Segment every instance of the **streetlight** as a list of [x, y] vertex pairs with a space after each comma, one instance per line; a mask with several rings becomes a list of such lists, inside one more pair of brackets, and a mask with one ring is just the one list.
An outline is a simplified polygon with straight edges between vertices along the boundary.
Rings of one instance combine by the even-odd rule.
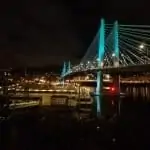
[[[144, 50], [145, 49], [146, 50], [146, 54], [147, 58], [148, 58], [148, 49], [143, 42], [141, 45], [139, 45], [140, 50]], [[145, 65], [146, 63], [146, 56], [145, 58]], [[147, 60], [148, 63], [148, 59]]]
[[139, 46], [140, 49], [144, 49], [144, 47], [145, 47], [143, 43], [140, 45]]
[[119, 66], [119, 62], [118, 58], [117, 58], [115, 53], [112, 54], [113, 59], [113, 63], [115, 67], [118, 67]]
[[115, 53], [114, 54], [113, 52], [112, 57], [115, 57]]

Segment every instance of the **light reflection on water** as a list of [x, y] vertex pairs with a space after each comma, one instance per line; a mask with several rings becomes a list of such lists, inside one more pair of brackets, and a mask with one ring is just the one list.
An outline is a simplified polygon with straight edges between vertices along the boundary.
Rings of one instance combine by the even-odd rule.
[[97, 117], [101, 117], [110, 118], [117, 115], [120, 115], [120, 110], [122, 98], [117, 97], [117, 96], [110, 97], [106, 96], [108, 97], [104, 96], [97, 96], [93, 98], [93, 105], [92, 110], [93, 108], [92, 112], [98, 115], [97, 116]]
[[[122, 111], [126, 112], [129, 105], [128, 103], [131, 103], [135, 101], [135, 103], [138, 103], [140, 100], [141, 105], [146, 102], [149, 102], [150, 100], [150, 86], [122, 86], [121, 88], [121, 92], [125, 93], [127, 95], [124, 97], [111, 97], [113, 96], [107, 97], [100, 97], [98, 96], [94, 97], [93, 106], [92, 108], [95, 108], [92, 111], [96, 114], [101, 116], [105, 116], [106, 118], [113, 117], [115, 115], [120, 115]], [[98, 106], [97, 104], [98, 101]], [[134, 106], [133, 104], [132, 107]]]
[[138, 98], [143, 98], [149, 100], [150, 98], [150, 86], [127, 86], [129, 87], [124, 87], [122, 88], [125, 93], [127, 93], [128, 96], [133, 96], [133, 98], [138, 100]]
[[[100, 115], [103, 115], [108, 117], [112, 116], [116, 114], [118, 115], [121, 111], [122, 105], [121, 106], [122, 98], [116, 97], [98, 97], [98, 96], [92, 99], [93, 103], [91, 109], [92, 113]], [[122, 86], [120, 91], [127, 94], [127, 98], [123, 98], [123, 100], [128, 101], [128, 100], [131, 101], [147, 100], [148, 102], [150, 99], [150, 87], [146, 86]], [[36, 93], [33, 95], [38, 96], [42, 96], [43, 101], [43, 105], [50, 105], [50, 94], [42, 94]], [[97, 104], [98, 102], [98, 106]], [[129, 97], [131, 98], [128, 98]], [[89, 110], [89, 107], [88, 108]], [[86, 111], [85, 112], [86, 114]]]

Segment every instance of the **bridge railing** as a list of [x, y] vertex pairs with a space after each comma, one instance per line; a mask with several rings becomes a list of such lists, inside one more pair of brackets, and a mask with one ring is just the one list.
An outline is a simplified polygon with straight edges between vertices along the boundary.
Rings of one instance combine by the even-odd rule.
[[135, 64], [121, 65], [123, 64], [119, 65], [119, 67], [113, 66], [109, 66], [99, 67], [95, 65], [96, 66], [92, 65], [87, 67], [81, 67], [81, 65], [77, 65], [71, 68], [70, 71], [65, 73], [62, 77], [64, 77], [70, 74], [78, 72], [82, 72], [91, 71], [98, 70], [103, 69], [101, 70], [105, 69], [120, 68], [120, 69], [123, 68], [132, 67], [137, 66], [141, 66], [141, 67], [145, 65], [149, 65], [147, 64], [139, 64], [133, 65]]

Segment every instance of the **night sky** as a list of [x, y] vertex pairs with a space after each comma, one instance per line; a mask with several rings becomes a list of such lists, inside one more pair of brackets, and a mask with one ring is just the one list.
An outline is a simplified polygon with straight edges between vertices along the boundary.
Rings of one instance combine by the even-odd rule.
[[107, 1], [86, 0], [66, 1], [60, 1], [56, 0], [52, 1], [44, 0], [23, 0], [25, 1], [17, 0], [5, 0], [0, 6], [0, 14], [1, 18], [0, 25], [0, 68], [9, 67], [31, 67], [54, 66], [58, 66], [63, 63], [63, 60], [70, 60], [74, 63], [78, 62], [82, 57], [96, 33], [98, 29], [101, 17], [104, 17], [109, 23], [113, 23], [114, 21], [118, 19], [120, 23], [134, 24], [139, 23], [141, 24], [144, 23], [150, 24], [150, 10], [146, 6], [147, 4], [143, 1], [141, 2], [137, 1], [127, 0], [124, 2], [121, 0], [111, 0], [111, 2]]

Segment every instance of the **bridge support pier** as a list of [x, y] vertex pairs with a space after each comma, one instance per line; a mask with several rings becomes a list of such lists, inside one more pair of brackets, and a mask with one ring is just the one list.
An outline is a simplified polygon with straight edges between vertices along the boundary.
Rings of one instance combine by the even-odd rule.
[[103, 75], [102, 71], [98, 71], [97, 74], [97, 81], [96, 94], [99, 95], [100, 95], [102, 91], [103, 81]]
[[98, 71], [97, 74], [97, 81], [96, 94], [97, 108], [97, 116], [100, 117], [101, 115], [101, 96], [103, 84], [103, 75], [102, 71]]

